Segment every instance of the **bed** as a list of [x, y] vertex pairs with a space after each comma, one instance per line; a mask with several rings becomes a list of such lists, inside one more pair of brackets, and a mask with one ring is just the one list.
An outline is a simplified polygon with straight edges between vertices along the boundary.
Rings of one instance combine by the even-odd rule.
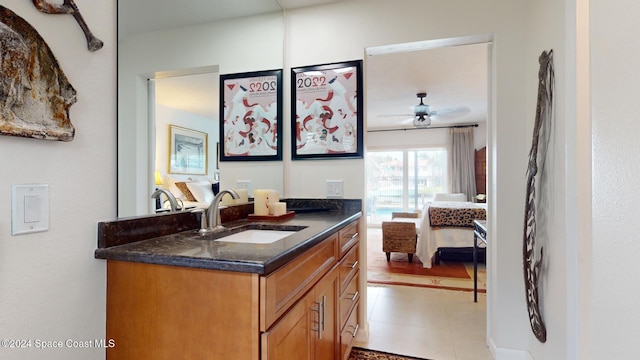
[[[191, 177], [185, 178], [172, 177], [167, 175], [164, 179], [163, 186], [171, 192], [178, 201], [179, 208], [186, 209], [207, 209], [218, 190], [218, 183], [205, 178], [195, 179]], [[162, 204], [161, 208], [165, 209], [169, 209], [170, 205], [166, 199]]]
[[433, 201], [425, 205], [422, 212], [422, 218], [416, 254], [422, 262], [425, 268], [431, 268], [433, 260], [439, 248], [473, 248], [473, 220], [478, 219], [486, 219], [486, 204], [473, 203], [465, 201]]

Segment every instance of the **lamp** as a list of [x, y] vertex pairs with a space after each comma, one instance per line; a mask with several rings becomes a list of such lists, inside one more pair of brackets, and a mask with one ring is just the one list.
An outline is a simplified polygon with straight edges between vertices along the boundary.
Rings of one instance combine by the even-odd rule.
[[159, 171], [155, 171], [155, 184], [156, 186], [160, 186], [163, 185], [162, 179], [160, 174]]

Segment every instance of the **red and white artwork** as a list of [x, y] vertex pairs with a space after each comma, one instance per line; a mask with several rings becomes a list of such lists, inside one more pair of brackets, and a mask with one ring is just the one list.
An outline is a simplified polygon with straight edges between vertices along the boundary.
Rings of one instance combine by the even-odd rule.
[[265, 76], [222, 78], [223, 94], [223, 126], [222, 130], [224, 135], [223, 157], [256, 156], [278, 156], [278, 101], [280, 84], [277, 75], [263, 75]]
[[318, 70], [314, 69], [297, 72], [293, 83], [295, 94], [295, 155], [350, 154], [358, 154], [358, 96], [359, 72], [356, 65], [352, 65]]

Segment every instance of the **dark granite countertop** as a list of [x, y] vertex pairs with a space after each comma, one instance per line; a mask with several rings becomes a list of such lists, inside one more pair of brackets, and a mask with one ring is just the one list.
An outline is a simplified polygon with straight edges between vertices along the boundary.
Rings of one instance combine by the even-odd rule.
[[267, 275], [351, 222], [361, 217], [362, 212], [356, 209], [341, 209], [328, 211], [296, 213], [293, 218], [277, 221], [250, 221], [245, 219], [224, 223], [225, 227], [231, 231], [250, 224], [256, 228], [278, 227], [279, 230], [304, 228], [288, 236], [268, 244], [237, 243], [212, 240], [219, 235], [212, 233], [203, 236], [195, 230], [190, 230], [120, 245], [98, 248], [95, 252], [95, 258], [155, 264], [262, 274]]

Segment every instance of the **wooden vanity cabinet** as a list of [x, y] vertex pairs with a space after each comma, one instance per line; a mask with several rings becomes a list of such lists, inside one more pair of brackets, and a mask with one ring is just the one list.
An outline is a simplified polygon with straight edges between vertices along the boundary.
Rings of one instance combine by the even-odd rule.
[[116, 346], [107, 350], [107, 359], [174, 359], [178, 358], [274, 360], [303, 359], [347, 359], [358, 327], [359, 285], [358, 224], [356, 220], [267, 276], [247, 273], [189, 268], [108, 260], [107, 265], [107, 338], [114, 340]]
[[[359, 287], [359, 244], [358, 221], [347, 225], [335, 234], [300, 257], [267, 277], [261, 279], [262, 283], [284, 286], [288, 283], [298, 283], [300, 288], [304, 288], [303, 281], [283, 281], [288, 277], [310, 278], [314, 275], [307, 272], [303, 264], [315, 262], [311, 269], [323, 269], [330, 261], [329, 249], [333, 245], [335, 257], [329, 271], [315, 284], [312, 289], [268, 330], [262, 334], [262, 359], [347, 359], [358, 328], [358, 306], [360, 298]], [[270, 294], [268, 286], [262, 292], [268, 298], [281, 298], [280, 303], [287, 303], [284, 299], [293, 298], [296, 291], [282, 290], [280, 297]], [[269, 319], [278, 317], [269, 315], [267, 309], [267, 326], [271, 323]], [[289, 307], [283, 306], [268, 306], [277, 310]]]
[[338, 266], [339, 270], [339, 317], [338, 321], [339, 329], [339, 355], [336, 359], [342, 359], [346, 360], [349, 356], [351, 349], [359, 327], [360, 280], [359, 229], [358, 222], [353, 222], [339, 231], [340, 259]]
[[331, 360], [336, 358], [338, 348], [336, 315], [337, 285], [337, 268], [334, 268], [327, 274], [270, 329], [262, 334], [262, 359], [286, 359]]

